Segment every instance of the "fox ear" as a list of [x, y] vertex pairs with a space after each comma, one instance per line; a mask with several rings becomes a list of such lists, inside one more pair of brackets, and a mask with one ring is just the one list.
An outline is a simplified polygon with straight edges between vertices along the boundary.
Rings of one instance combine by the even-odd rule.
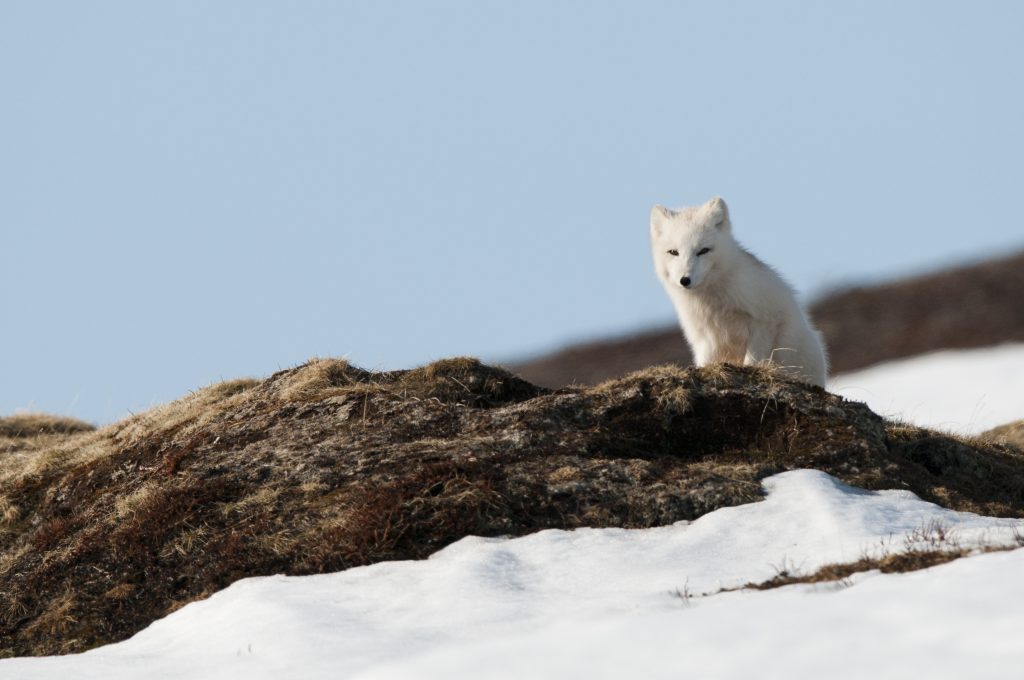
[[705, 203], [705, 210], [714, 226], [724, 230], [728, 230], [730, 226], [728, 208], [724, 200], [720, 197], [716, 197]]
[[664, 225], [674, 216], [672, 212], [660, 205], [654, 205], [651, 211], [650, 218], [650, 227], [652, 236], [656, 237], [660, 237], [662, 233]]

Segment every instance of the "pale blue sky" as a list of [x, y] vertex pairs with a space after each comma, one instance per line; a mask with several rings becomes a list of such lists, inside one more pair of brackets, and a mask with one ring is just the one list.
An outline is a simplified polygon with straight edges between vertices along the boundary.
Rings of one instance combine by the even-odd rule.
[[265, 374], [315, 356], [345, 356], [368, 368], [399, 368], [459, 353], [504, 360], [579, 339], [672, 321], [672, 308], [650, 270], [646, 223], [651, 204], [688, 205], [719, 194], [728, 199], [739, 239], [809, 296], [830, 285], [880, 277], [1024, 246], [1021, 195], [1024, 142], [1024, 3], [494, 2], [0, 1], [0, 298], [4, 318], [0, 374], [0, 415], [21, 408], [60, 412], [103, 423], [224, 378]]

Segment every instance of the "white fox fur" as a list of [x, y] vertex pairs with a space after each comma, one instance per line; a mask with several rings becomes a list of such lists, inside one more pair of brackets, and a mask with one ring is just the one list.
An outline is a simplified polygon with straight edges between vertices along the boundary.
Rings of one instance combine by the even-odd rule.
[[792, 288], [771, 268], [746, 251], [734, 240], [727, 206], [721, 198], [715, 198], [701, 206], [670, 210], [657, 205], [651, 210], [650, 229], [655, 269], [676, 309], [680, 323], [698, 366], [722, 362], [747, 365], [770, 361], [787, 368], [796, 378], [824, 387], [827, 371], [827, 361], [821, 338], [797, 302]]

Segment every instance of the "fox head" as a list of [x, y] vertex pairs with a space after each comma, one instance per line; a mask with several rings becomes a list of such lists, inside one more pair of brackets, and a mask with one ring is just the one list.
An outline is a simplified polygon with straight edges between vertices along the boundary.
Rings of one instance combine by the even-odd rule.
[[716, 197], [701, 206], [670, 210], [656, 204], [652, 209], [650, 220], [651, 243], [656, 272], [666, 287], [680, 292], [699, 289], [713, 271], [717, 262], [730, 254], [733, 243], [727, 206], [723, 199]]

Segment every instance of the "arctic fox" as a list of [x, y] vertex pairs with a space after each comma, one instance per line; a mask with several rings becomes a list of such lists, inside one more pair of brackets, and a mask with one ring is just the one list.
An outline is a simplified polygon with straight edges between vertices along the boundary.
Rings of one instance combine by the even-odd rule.
[[701, 206], [670, 210], [657, 205], [652, 209], [650, 223], [652, 247], [655, 269], [676, 309], [680, 323], [698, 366], [721, 362], [748, 365], [770, 360], [782, 366], [799, 379], [823, 387], [826, 379], [827, 361], [820, 336], [796, 301], [793, 290], [775, 271], [742, 248], [733, 238], [727, 206], [721, 198], [715, 198]]

